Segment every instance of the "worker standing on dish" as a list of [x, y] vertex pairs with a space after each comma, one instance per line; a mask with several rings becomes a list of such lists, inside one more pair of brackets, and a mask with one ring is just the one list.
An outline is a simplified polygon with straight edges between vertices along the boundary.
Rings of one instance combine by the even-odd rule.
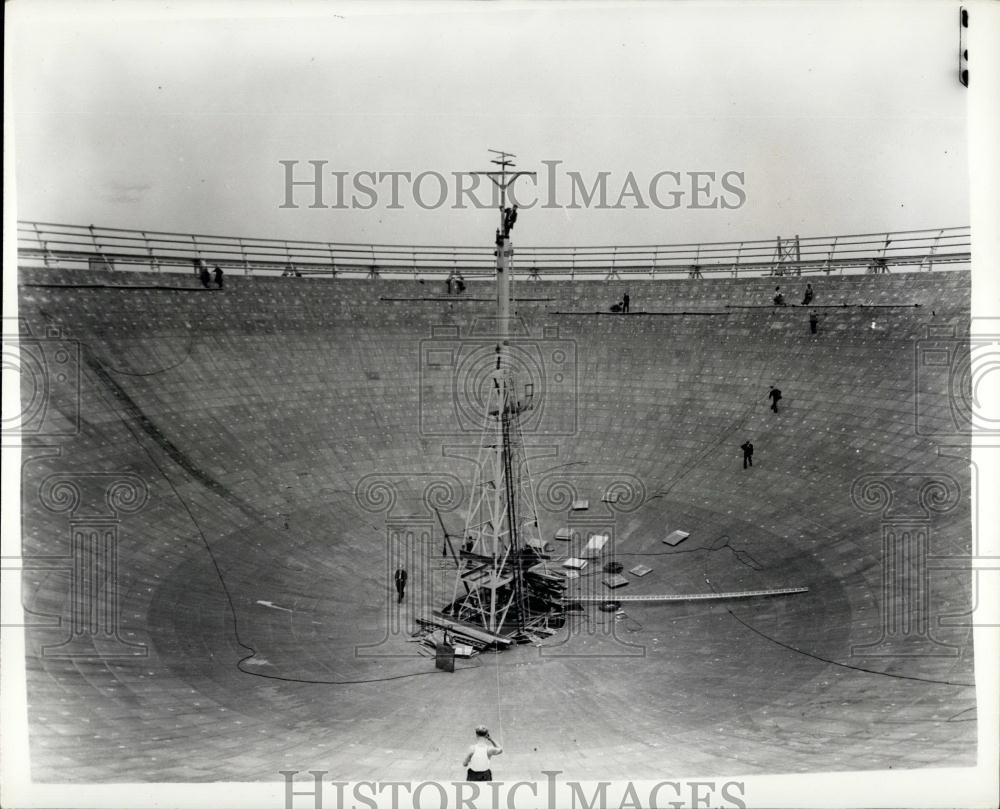
[[463, 763], [467, 770], [467, 781], [471, 782], [478, 781], [488, 782], [493, 780], [490, 764], [491, 758], [502, 753], [504, 749], [495, 743], [490, 736], [488, 729], [484, 726], [479, 726], [475, 729], [476, 741], [469, 749]]

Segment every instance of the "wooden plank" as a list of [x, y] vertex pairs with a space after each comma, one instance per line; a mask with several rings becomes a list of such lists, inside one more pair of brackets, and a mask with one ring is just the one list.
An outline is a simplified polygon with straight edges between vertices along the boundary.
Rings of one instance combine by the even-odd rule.
[[[792, 587], [761, 590], [711, 593], [677, 594], [643, 595], [615, 595], [613, 600], [620, 601], [647, 602], [667, 602], [700, 601], [734, 599], [764, 596], [773, 596], [795, 594], [809, 592], [809, 587]], [[609, 597], [593, 596], [575, 596], [571, 599], [579, 602], [600, 603], [607, 601]]]
[[557, 584], [564, 583], [566, 571], [559, 567], [555, 567], [553, 563], [549, 563], [542, 561], [528, 568], [527, 572]]
[[463, 622], [456, 621], [439, 614], [435, 611], [430, 617], [416, 618], [417, 622], [426, 625], [437, 626], [455, 633], [467, 636], [485, 643], [496, 643], [506, 646], [512, 645], [513, 641], [509, 638], [494, 634], [482, 629]]
[[477, 586], [490, 577], [491, 571], [487, 570], [484, 568], [474, 568], [474, 569], [461, 573], [461, 578], [471, 584]]
[[550, 554], [554, 547], [549, 543], [539, 538], [534, 538], [532, 537], [525, 540], [526, 546], [531, 548], [540, 555]]

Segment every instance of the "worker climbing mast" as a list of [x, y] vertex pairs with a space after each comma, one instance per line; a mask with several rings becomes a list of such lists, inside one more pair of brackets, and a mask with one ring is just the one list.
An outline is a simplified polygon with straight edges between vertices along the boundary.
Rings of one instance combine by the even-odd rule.
[[546, 545], [541, 536], [520, 425], [520, 414], [532, 406], [533, 391], [530, 385], [519, 391], [511, 356], [512, 231], [517, 219], [517, 206], [507, 206], [507, 189], [517, 177], [534, 173], [513, 171], [512, 153], [494, 152], [497, 170], [484, 172], [500, 191], [500, 223], [495, 238], [497, 304], [495, 361], [489, 377], [475, 473], [460, 551], [454, 555], [457, 568], [452, 601], [441, 617], [447, 616], [466, 626], [475, 626], [490, 636], [518, 639], [532, 625], [545, 618], [553, 607], [552, 596], [561, 595], [561, 588], [548, 577], [545, 562]]

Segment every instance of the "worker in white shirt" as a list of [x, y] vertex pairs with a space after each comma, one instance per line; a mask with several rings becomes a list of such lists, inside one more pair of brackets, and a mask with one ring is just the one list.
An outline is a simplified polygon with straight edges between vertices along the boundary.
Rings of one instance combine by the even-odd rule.
[[494, 780], [490, 766], [490, 758], [503, 753], [503, 748], [495, 743], [490, 736], [488, 729], [484, 726], [479, 726], [475, 729], [476, 741], [469, 749], [463, 763], [467, 770], [467, 781], [482, 781], [486, 782]]

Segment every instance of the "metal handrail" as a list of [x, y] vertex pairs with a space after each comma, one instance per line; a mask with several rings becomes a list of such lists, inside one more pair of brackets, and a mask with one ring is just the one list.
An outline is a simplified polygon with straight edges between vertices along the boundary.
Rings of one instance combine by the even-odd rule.
[[[250, 274], [294, 274], [339, 277], [446, 277], [457, 268], [470, 278], [492, 276], [494, 269], [493, 246], [401, 245], [369, 243], [343, 243], [133, 230], [29, 221], [18, 222], [19, 263], [24, 266], [190, 272], [205, 264]], [[736, 277], [842, 272], [883, 272], [894, 267], [917, 267], [923, 271], [967, 267], [971, 256], [970, 227], [955, 227], [814, 237], [794, 237], [795, 252], [778, 249], [794, 240], [788, 238], [656, 245], [532, 246], [516, 247], [520, 277], [550, 278], [577, 277], [697, 277], [721, 274]]]

